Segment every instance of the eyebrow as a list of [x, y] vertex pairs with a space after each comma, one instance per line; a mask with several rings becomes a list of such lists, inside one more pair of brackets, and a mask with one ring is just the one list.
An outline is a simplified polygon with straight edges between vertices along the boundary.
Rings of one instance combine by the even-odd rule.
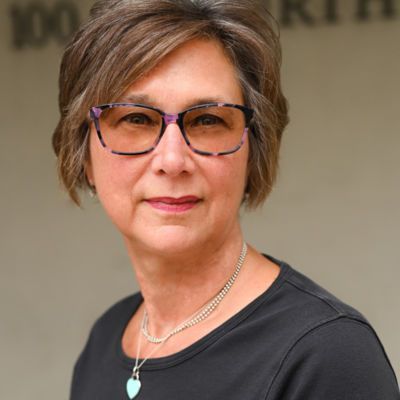
[[[157, 101], [146, 94], [129, 94], [123, 97], [119, 102], [135, 103], [153, 106], [157, 107]], [[185, 104], [185, 109], [193, 107], [199, 105], [211, 103], [230, 103], [221, 97], [215, 96], [217, 97], [201, 97], [192, 99]]]
[[126, 96], [125, 96], [118, 101], [120, 102], [137, 103], [150, 104], [154, 103], [148, 95], [144, 94], [131, 94]]
[[188, 108], [203, 104], [212, 103], [230, 103], [221, 97], [207, 97], [205, 98], [199, 98], [193, 99], [190, 103], [186, 105], [186, 108]]

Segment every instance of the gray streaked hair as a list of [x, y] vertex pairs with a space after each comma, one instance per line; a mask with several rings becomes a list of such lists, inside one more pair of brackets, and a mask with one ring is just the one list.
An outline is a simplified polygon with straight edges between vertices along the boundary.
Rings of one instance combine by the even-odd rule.
[[116, 101], [130, 85], [156, 66], [166, 55], [189, 40], [201, 38], [219, 41], [235, 68], [241, 85], [246, 106], [253, 108], [255, 112], [249, 137], [250, 147], [245, 202], [250, 209], [262, 204], [271, 191], [277, 175], [280, 145], [282, 133], [288, 122], [287, 103], [281, 89], [280, 76], [281, 50], [275, 21], [259, 1], [249, 0], [100, 0], [95, 3], [91, 10], [89, 19], [76, 33], [65, 50], [62, 60], [59, 79], [59, 100], [60, 118], [53, 135], [53, 147], [57, 156], [58, 173], [61, 181], [75, 204], [80, 204], [78, 190], [90, 187], [85, 174], [85, 163], [88, 157], [88, 134], [89, 128], [88, 111], [91, 106]]

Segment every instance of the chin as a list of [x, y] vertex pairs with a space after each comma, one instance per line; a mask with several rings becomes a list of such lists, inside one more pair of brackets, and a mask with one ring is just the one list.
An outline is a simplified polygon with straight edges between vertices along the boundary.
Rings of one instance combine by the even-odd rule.
[[162, 255], [166, 257], [186, 253], [194, 250], [200, 246], [201, 248], [206, 240], [206, 236], [192, 227], [190, 228], [180, 225], [168, 225], [157, 228], [153, 228], [144, 232], [140, 235], [136, 234], [134, 239], [131, 237], [134, 243], [156, 255], [157, 254]]

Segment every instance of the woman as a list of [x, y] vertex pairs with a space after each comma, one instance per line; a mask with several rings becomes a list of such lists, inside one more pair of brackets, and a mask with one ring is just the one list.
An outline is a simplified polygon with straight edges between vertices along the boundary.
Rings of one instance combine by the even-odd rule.
[[53, 139], [61, 179], [75, 202], [79, 203], [78, 189], [86, 188], [96, 193], [106, 212], [123, 236], [141, 291], [115, 304], [98, 319], [75, 366], [70, 399], [266, 399], [270, 400], [373, 399], [400, 399], [394, 373], [377, 336], [363, 316], [281, 261], [262, 255], [246, 244], [241, 231], [238, 214], [241, 206], [255, 207], [265, 200], [275, 179], [281, 134], [288, 121], [286, 102], [281, 92], [279, 72], [280, 54], [279, 43], [267, 13], [253, 1], [225, 0], [103, 0], [94, 4], [89, 21], [75, 36], [64, 54], [60, 78], [60, 120]]

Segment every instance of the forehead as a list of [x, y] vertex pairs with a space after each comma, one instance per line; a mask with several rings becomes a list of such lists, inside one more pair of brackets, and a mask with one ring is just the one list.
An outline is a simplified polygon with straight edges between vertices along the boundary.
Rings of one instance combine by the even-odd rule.
[[161, 108], [168, 112], [176, 112], [183, 108], [204, 102], [216, 101], [243, 104], [242, 92], [234, 65], [227, 56], [221, 44], [215, 40], [196, 39], [185, 43], [170, 53], [143, 77], [132, 84], [124, 94], [120, 100], [149, 104]]

